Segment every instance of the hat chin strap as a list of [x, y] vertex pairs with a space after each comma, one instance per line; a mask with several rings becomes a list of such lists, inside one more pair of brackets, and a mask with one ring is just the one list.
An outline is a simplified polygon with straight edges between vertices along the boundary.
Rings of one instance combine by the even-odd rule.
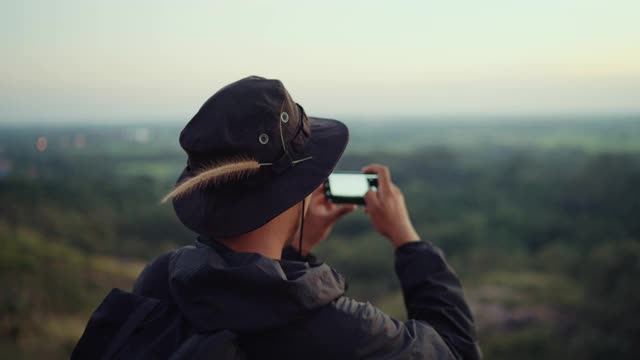
[[305, 203], [306, 197], [302, 202], [301, 221], [300, 229], [299, 246], [299, 255], [301, 258], [303, 257], [302, 252], [302, 244], [303, 236], [305, 208]]

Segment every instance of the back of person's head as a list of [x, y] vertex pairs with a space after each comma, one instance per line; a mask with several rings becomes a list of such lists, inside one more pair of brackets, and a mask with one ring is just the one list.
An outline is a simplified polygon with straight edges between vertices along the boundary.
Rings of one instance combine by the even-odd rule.
[[180, 144], [188, 156], [187, 164], [180, 175], [175, 188], [163, 200], [172, 200], [176, 215], [184, 225], [199, 234], [215, 238], [228, 238], [247, 233], [261, 227], [301, 202], [323, 183], [334, 169], [348, 142], [348, 128], [339, 121], [307, 116], [302, 106], [296, 103], [280, 81], [251, 76], [225, 86], [208, 99], [180, 133]]

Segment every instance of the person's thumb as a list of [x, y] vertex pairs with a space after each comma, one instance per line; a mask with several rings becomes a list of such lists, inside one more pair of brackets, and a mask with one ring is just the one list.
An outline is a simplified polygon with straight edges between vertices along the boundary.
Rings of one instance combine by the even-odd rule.
[[353, 204], [349, 205], [345, 205], [339, 206], [334, 208], [334, 212], [332, 217], [336, 220], [343, 216], [356, 210], [357, 209], [357, 205]]
[[377, 192], [373, 191], [374, 190], [369, 189], [365, 195], [364, 198], [366, 206], [366, 208], [369, 212], [373, 209], [379, 207], [379, 200]]

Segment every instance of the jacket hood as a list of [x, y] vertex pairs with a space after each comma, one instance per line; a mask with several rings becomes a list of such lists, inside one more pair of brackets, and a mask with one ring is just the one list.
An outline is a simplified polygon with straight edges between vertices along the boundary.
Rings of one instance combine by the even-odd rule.
[[243, 253], [235, 252], [219, 242], [199, 239], [194, 246], [183, 247], [172, 255], [169, 265], [169, 283], [171, 296], [183, 314], [198, 331], [215, 331], [224, 329], [243, 332], [260, 331], [285, 325], [309, 311], [330, 303], [344, 294], [346, 285], [343, 277], [326, 264], [310, 264], [306, 262], [286, 260], [274, 260], [255, 253]]

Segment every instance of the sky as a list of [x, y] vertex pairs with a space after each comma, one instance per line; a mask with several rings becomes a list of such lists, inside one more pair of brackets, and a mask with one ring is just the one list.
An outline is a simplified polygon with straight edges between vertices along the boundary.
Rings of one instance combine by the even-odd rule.
[[268, 1], [56, 0], [0, 0], [0, 121], [40, 120], [45, 121], [131, 119], [183, 120], [193, 115], [205, 100], [223, 85], [253, 74], [282, 80], [292, 95], [311, 115], [377, 117], [452, 114], [539, 114], [640, 113], [640, 0], [549, 0], [417, 1]]

